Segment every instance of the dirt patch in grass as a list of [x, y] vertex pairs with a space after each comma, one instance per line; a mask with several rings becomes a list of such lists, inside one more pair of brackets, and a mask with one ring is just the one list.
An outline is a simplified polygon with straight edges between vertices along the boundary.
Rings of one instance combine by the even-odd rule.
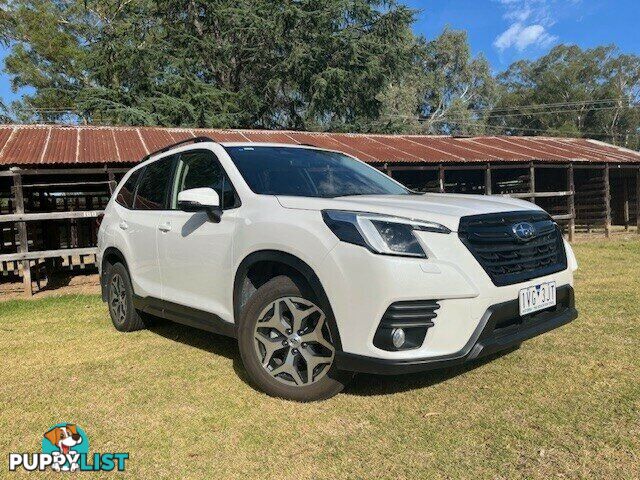
[[131, 455], [124, 478], [213, 478], [308, 479], [380, 478], [399, 479], [452, 478], [639, 478], [640, 424], [640, 302], [640, 241], [632, 240], [578, 242], [576, 249], [581, 268], [577, 276], [578, 321], [523, 344], [521, 348], [488, 361], [462, 368], [392, 378], [359, 375], [345, 392], [328, 401], [304, 405], [270, 398], [249, 387], [233, 340], [163, 322], [146, 331], [124, 334], [113, 330], [105, 307], [96, 294], [0, 303], [0, 351], [3, 357], [0, 384], [0, 456], [7, 460], [9, 452], [39, 451], [43, 432], [58, 421], [78, 422], [89, 435], [92, 452], [127, 451]]
[[[34, 294], [30, 299], [37, 299], [54, 296], [82, 295], [99, 294], [100, 290], [99, 281], [99, 277], [97, 273], [89, 274], [57, 275], [47, 284], [40, 290], [34, 285]], [[0, 283], [0, 302], [4, 300], [25, 299], [29, 299], [24, 293], [23, 284], [20, 282], [12, 282], [10, 283]]]

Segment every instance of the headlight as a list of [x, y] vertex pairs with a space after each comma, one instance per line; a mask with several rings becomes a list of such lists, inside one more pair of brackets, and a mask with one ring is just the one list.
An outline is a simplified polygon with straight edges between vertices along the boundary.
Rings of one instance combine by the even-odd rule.
[[378, 214], [332, 210], [324, 210], [322, 213], [324, 221], [336, 236], [342, 241], [366, 247], [374, 253], [425, 258], [427, 256], [420, 244], [415, 234], [415, 230], [449, 234], [450, 230], [440, 224]]

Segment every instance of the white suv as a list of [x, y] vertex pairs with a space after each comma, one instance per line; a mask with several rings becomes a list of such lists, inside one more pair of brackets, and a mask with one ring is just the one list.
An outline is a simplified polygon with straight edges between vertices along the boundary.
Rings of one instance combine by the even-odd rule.
[[339, 392], [354, 372], [393, 374], [425, 370], [470, 361], [520, 344], [525, 340], [576, 319], [572, 283], [577, 266], [573, 251], [550, 216], [532, 203], [505, 197], [414, 193], [374, 168], [343, 153], [304, 146], [249, 143], [216, 143], [206, 138], [194, 138], [152, 154], [125, 176], [107, 207], [97, 240], [102, 289], [114, 326], [121, 331], [140, 330], [153, 315], [237, 338], [242, 359], [252, 383], [271, 395], [303, 401], [327, 398]]

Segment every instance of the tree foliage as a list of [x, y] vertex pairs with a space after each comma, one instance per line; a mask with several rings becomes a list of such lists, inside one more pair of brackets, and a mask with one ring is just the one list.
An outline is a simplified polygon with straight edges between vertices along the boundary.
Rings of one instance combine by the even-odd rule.
[[0, 0], [0, 42], [11, 49], [4, 62], [14, 89], [29, 87], [25, 96], [9, 108], [0, 108], [6, 119], [9, 110], [18, 121], [73, 122], [200, 127], [269, 128], [400, 133], [479, 134], [483, 133], [586, 136], [636, 148], [640, 138], [640, 58], [606, 47], [583, 50], [575, 46], [558, 46], [536, 61], [518, 61], [496, 78], [484, 56], [472, 56], [466, 33], [447, 29], [435, 39], [424, 39], [411, 33], [415, 12], [393, 0], [37, 0]]
[[491, 74], [489, 64], [483, 56], [473, 58], [465, 32], [446, 29], [440, 36], [430, 41], [419, 39], [419, 46], [414, 52], [412, 65], [401, 74], [395, 82], [388, 83], [378, 98], [382, 102], [381, 121], [387, 131], [393, 131], [441, 134], [461, 134], [482, 133], [484, 111], [495, 103], [496, 83]]
[[81, 112], [82, 120], [120, 123], [220, 127], [306, 128], [354, 129], [379, 115], [381, 106], [376, 97], [395, 73], [411, 64], [411, 52], [417, 42], [411, 32], [414, 12], [391, 1], [351, 0], [303, 1], [237, 0], [166, 0], [157, 2], [144, 0], [92, 0], [72, 1], [14, 0], [10, 9], [16, 25], [11, 31], [12, 51], [5, 62], [15, 88], [32, 85], [36, 92], [24, 98], [25, 111], [36, 108], [45, 118], [55, 119], [64, 108]]
[[487, 61], [483, 56], [472, 58], [466, 32], [445, 30], [443, 34], [427, 44], [422, 62], [426, 85], [421, 112], [425, 120], [426, 128], [429, 133], [447, 133], [466, 134], [483, 132], [483, 112], [495, 103], [496, 84]]
[[503, 92], [488, 120], [490, 125], [499, 126], [501, 131], [514, 134], [529, 135], [545, 134], [595, 138], [638, 149], [638, 136], [640, 125], [640, 56], [622, 54], [612, 46], [583, 50], [576, 46], [561, 45], [554, 48], [546, 55], [535, 61], [518, 61], [498, 77]]

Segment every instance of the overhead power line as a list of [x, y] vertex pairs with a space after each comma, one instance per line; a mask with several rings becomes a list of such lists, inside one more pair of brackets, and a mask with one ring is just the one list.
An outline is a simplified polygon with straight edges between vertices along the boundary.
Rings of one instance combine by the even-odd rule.
[[[610, 99], [591, 100], [568, 102], [545, 103], [513, 106], [509, 107], [476, 109], [475, 112], [491, 111], [492, 113], [499, 112], [504, 112], [527, 109], [543, 109], [549, 107], [559, 108], [564, 107], [570, 107], [594, 105], [623, 102], [628, 102], [629, 98], [614, 98]], [[44, 108], [36, 107], [21, 106], [19, 110], [28, 111], [54, 113], [72, 113], [76, 114], [84, 112], [76, 107], [42, 107]], [[102, 107], [98, 110], [105, 111], [120, 109], [134, 108], [136, 107], [118, 106], [111, 105]], [[637, 105], [627, 105], [621, 108], [637, 108]]]
[[[528, 117], [541, 115], [586, 112], [613, 110], [620, 108], [627, 109], [639, 109], [640, 105], [606, 106], [608, 104], [621, 101], [627, 101], [627, 99], [600, 99], [602, 100], [551, 103], [517, 106], [500, 109], [487, 109], [471, 110], [472, 114], [490, 110], [491, 114], [483, 116], [483, 120], [494, 118], [509, 118]], [[498, 125], [474, 122], [469, 120], [457, 113], [452, 114], [446, 114], [437, 119], [423, 118], [407, 115], [392, 115], [388, 117], [438, 124], [451, 123], [482, 129], [489, 129], [520, 132], [531, 132], [553, 134], [562, 134], [567, 133], [555, 128], [540, 129], [531, 127]], [[129, 107], [108, 106], [100, 109], [96, 112], [81, 111], [73, 108], [52, 108], [22, 107], [22, 111], [44, 115], [48, 114], [57, 115], [66, 114], [80, 116], [88, 114], [99, 117], [101, 112], [106, 113], [116, 110], [122, 110]], [[622, 133], [613, 133], [602, 131], [579, 131], [582, 135], [601, 136], [616, 138], [625, 138], [631, 136], [640, 136], [640, 132], [629, 131]], [[504, 111], [505, 112], [521, 110], [528, 108], [535, 111], [527, 112], [507, 113], [501, 114], [496, 112]], [[383, 124], [385, 121], [377, 121], [370, 124]], [[238, 113], [222, 113], [226, 116], [233, 115]], [[555, 110], [542, 110], [545, 108], [555, 108]], [[573, 108], [559, 109], [563, 107], [575, 107]], [[575, 108], [581, 106], [587, 108]]]
[[[458, 122], [454, 122], [460, 125], [475, 127], [483, 129], [499, 129], [503, 131], [510, 131], [531, 132], [553, 134], [566, 134], [567, 132], [561, 130], [549, 128], [550, 129], [544, 129], [520, 127], [513, 127], [480, 123], [476, 123], [467, 121], [460, 121]], [[580, 131], [579, 133], [583, 135], [604, 136], [619, 138], [625, 138], [628, 136], [639, 136], [640, 132], [629, 132], [618, 134], [606, 132], [586, 131]], [[444, 123], [442, 122], [436, 121], [435, 123]]]
[[609, 99], [592, 100], [578, 101], [572, 101], [552, 103], [545, 103], [522, 105], [498, 108], [485, 108], [481, 110], [502, 111], [508, 111], [526, 109], [533, 109], [550, 107], [579, 106], [597, 105], [604, 104], [624, 102], [626, 103], [630, 102], [628, 98], [613, 98]]
[[[493, 118], [516, 117], [526, 117], [530, 116], [554, 114], [571, 113], [587, 112], [607, 110], [615, 110], [620, 108], [633, 110], [636, 109], [640, 109], [640, 105], [631, 105], [633, 106], [615, 107], [593, 107], [585, 110], [579, 109], [569, 109], [559, 110], [541, 111], [514, 113], [498, 114], [493, 113], [489, 115], [482, 116], [483, 119]], [[409, 115], [389, 115], [389, 117], [396, 118], [403, 118], [426, 122], [447, 119], [466, 118], [455, 112], [451, 115], [446, 113], [437, 119], [425, 118]], [[483, 110], [469, 110], [470, 113], [481, 113]]]
[[619, 107], [615, 106], [604, 107], [606, 106], [599, 107], [595, 107], [589, 108], [585, 110], [579, 109], [569, 109], [559, 110], [543, 111], [539, 111], [516, 113], [496, 114], [492, 114], [482, 118], [493, 118], [514, 117], [527, 116], [546, 115], [551, 114], [574, 113], [586, 112], [585, 113], [596, 111], [623, 109], [635, 109], [640, 108], [640, 105], [635, 105], [633, 106], [629, 106]]

